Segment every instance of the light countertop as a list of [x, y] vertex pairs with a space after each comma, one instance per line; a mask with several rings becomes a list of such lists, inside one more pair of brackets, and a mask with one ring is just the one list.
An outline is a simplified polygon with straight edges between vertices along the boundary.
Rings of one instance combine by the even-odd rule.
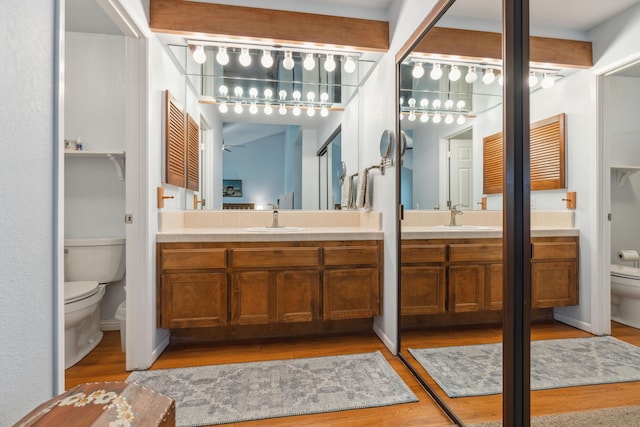
[[[462, 226], [458, 228], [454, 226], [453, 227], [431, 226], [404, 226], [401, 233], [403, 239], [409, 240], [414, 239], [445, 239], [449, 238], [453, 239], [460, 238], [502, 238], [502, 227], [484, 227], [475, 229]], [[531, 237], [550, 237], [573, 236], [579, 236], [580, 230], [575, 228], [551, 227], [531, 227]]]
[[172, 242], [261, 242], [294, 241], [311, 241], [334, 240], [342, 241], [355, 240], [383, 240], [383, 232], [372, 228], [356, 227], [311, 227], [293, 231], [285, 229], [276, 229], [265, 231], [250, 231], [246, 228], [198, 228], [186, 227], [157, 233], [157, 243]]

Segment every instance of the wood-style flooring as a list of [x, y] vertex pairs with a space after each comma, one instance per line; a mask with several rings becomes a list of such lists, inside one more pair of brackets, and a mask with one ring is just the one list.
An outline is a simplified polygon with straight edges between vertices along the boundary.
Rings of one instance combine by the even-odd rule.
[[[419, 398], [419, 402], [382, 407], [238, 423], [234, 425], [245, 427], [263, 426], [451, 426], [449, 421], [400, 361], [394, 357], [374, 334], [368, 334], [318, 338], [302, 338], [228, 344], [217, 343], [211, 344], [170, 345], [150, 369], [160, 369], [217, 364], [361, 353], [380, 350], [395, 370]], [[621, 383], [536, 391], [531, 392], [531, 416], [640, 404], [640, 382]], [[125, 380], [129, 374], [125, 369], [125, 357], [120, 348], [119, 331], [107, 332], [98, 347], [80, 362], [66, 371], [66, 389], [87, 382]], [[500, 326], [488, 327], [458, 327], [404, 333], [402, 337], [403, 349], [419, 343], [419, 347], [481, 344], [498, 342], [502, 339]], [[450, 399], [441, 393], [445, 401], [465, 423], [471, 423], [500, 420], [502, 416], [502, 397], [498, 395]], [[544, 322], [532, 326], [532, 340], [545, 339], [583, 337], [589, 334], [558, 322]], [[640, 347], [640, 331], [612, 322], [612, 335]], [[439, 392], [439, 387], [425, 374], [428, 382]]]

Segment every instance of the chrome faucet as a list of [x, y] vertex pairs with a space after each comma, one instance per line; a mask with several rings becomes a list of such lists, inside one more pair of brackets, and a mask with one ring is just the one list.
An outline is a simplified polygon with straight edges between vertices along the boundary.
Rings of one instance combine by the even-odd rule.
[[457, 207], [461, 205], [453, 205], [450, 209], [450, 221], [449, 226], [457, 226], [456, 221], [456, 216], [458, 215], [462, 215], [464, 211], [459, 210]]
[[279, 228], [278, 215], [278, 205], [274, 204], [270, 204], [273, 210], [272, 226], [270, 227], [275, 228]]

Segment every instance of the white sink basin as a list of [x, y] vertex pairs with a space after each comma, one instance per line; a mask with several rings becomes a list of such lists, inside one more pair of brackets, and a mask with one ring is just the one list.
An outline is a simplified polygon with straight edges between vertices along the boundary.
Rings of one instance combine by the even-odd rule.
[[244, 230], [251, 232], [269, 233], [296, 232], [304, 230], [304, 228], [298, 227], [280, 227], [276, 228], [272, 227], [251, 227]]
[[448, 226], [450, 225], [443, 225], [434, 227], [440, 230], [455, 231], [481, 230], [491, 230], [492, 228], [493, 227], [486, 226], [464, 225]]

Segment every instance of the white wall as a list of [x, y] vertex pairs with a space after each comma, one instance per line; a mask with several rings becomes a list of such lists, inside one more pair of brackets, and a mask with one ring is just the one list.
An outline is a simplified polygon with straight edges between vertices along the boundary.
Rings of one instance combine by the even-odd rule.
[[56, 165], [54, 153], [56, 146], [56, 96], [53, 76], [56, 72], [55, 50], [57, 45], [54, 14], [57, 2], [25, 1], [4, 4], [0, 29], [0, 38], [4, 41], [0, 54], [0, 60], [4, 64], [0, 84], [3, 101], [0, 105], [0, 127], [2, 131], [2, 153], [0, 161], [0, 232], [4, 243], [0, 249], [0, 335], [3, 343], [0, 347], [0, 426], [9, 426], [42, 402], [50, 398], [54, 391], [58, 365], [55, 344], [57, 337], [57, 308], [58, 294], [54, 288], [56, 272], [53, 241], [56, 231]]

